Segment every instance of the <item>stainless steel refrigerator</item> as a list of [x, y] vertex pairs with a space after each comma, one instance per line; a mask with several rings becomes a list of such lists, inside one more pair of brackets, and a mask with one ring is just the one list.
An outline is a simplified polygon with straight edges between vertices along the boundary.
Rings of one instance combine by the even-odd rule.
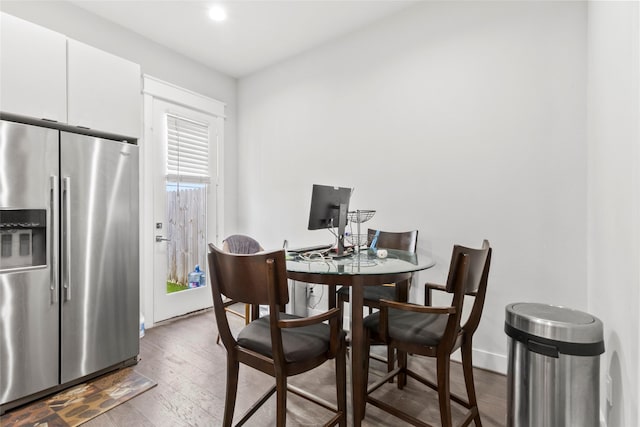
[[138, 146], [129, 143], [71, 133], [61, 130], [1, 120], [0, 125], [0, 406], [1, 412], [97, 373], [134, 363], [139, 351]]

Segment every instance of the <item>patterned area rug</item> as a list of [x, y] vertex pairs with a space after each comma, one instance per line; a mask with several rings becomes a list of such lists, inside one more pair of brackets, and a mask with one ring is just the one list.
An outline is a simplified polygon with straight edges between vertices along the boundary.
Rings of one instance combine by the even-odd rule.
[[52, 396], [8, 412], [0, 418], [0, 425], [4, 427], [15, 426], [64, 427], [72, 427], [80, 425], [113, 408], [144, 392], [157, 385], [155, 382], [142, 375], [137, 373], [129, 367], [98, 378], [90, 382], [81, 384]]

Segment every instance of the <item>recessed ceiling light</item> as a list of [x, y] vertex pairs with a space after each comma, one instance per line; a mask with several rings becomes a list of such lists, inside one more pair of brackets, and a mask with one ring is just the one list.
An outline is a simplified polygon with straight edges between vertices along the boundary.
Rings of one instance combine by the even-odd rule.
[[226, 20], [227, 16], [226, 11], [220, 6], [212, 6], [209, 10], [209, 17], [214, 21], [218, 22]]

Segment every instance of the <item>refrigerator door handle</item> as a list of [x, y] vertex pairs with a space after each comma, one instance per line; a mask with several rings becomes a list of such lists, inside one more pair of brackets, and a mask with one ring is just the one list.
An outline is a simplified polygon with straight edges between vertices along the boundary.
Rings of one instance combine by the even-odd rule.
[[63, 180], [63, 225], [62, 230], [64, 241], [63, 248], [64, 246], [63, 254], [64, 258], [63, 265], [63, 286], [65, 294], [65, 301], [71, 301], [71, 258], [70, 254], [71, 240], [70, 229], [71, 231], [71, 211], [70, 207], [71, 191], [71, 178], [66, 176]]
[[50, 285], [51, 303], [54, 304], [58, 302], [58, 266], [57, 262], [58, 240], [57, 227], [58, 229], [58, 219], [57, 214], [59, 210], [59, 197], [58, 176], [51, 175], [50, 179], [50, 228], [51, 242], [49, 247], [50, 255]]

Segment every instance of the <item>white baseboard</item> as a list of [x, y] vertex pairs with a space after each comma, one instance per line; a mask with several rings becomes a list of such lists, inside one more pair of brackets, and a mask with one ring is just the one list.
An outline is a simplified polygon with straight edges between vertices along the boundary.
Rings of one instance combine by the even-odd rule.
[[[507, 356], [505, 355], [498, 354], [479, 349], [473, 349], [473, 366], [479, 368], [506, 375], [507, 374], [508, 360]], [[452, 358], [457, 361], [461, 360], [459, 351], [456, 351]]]

